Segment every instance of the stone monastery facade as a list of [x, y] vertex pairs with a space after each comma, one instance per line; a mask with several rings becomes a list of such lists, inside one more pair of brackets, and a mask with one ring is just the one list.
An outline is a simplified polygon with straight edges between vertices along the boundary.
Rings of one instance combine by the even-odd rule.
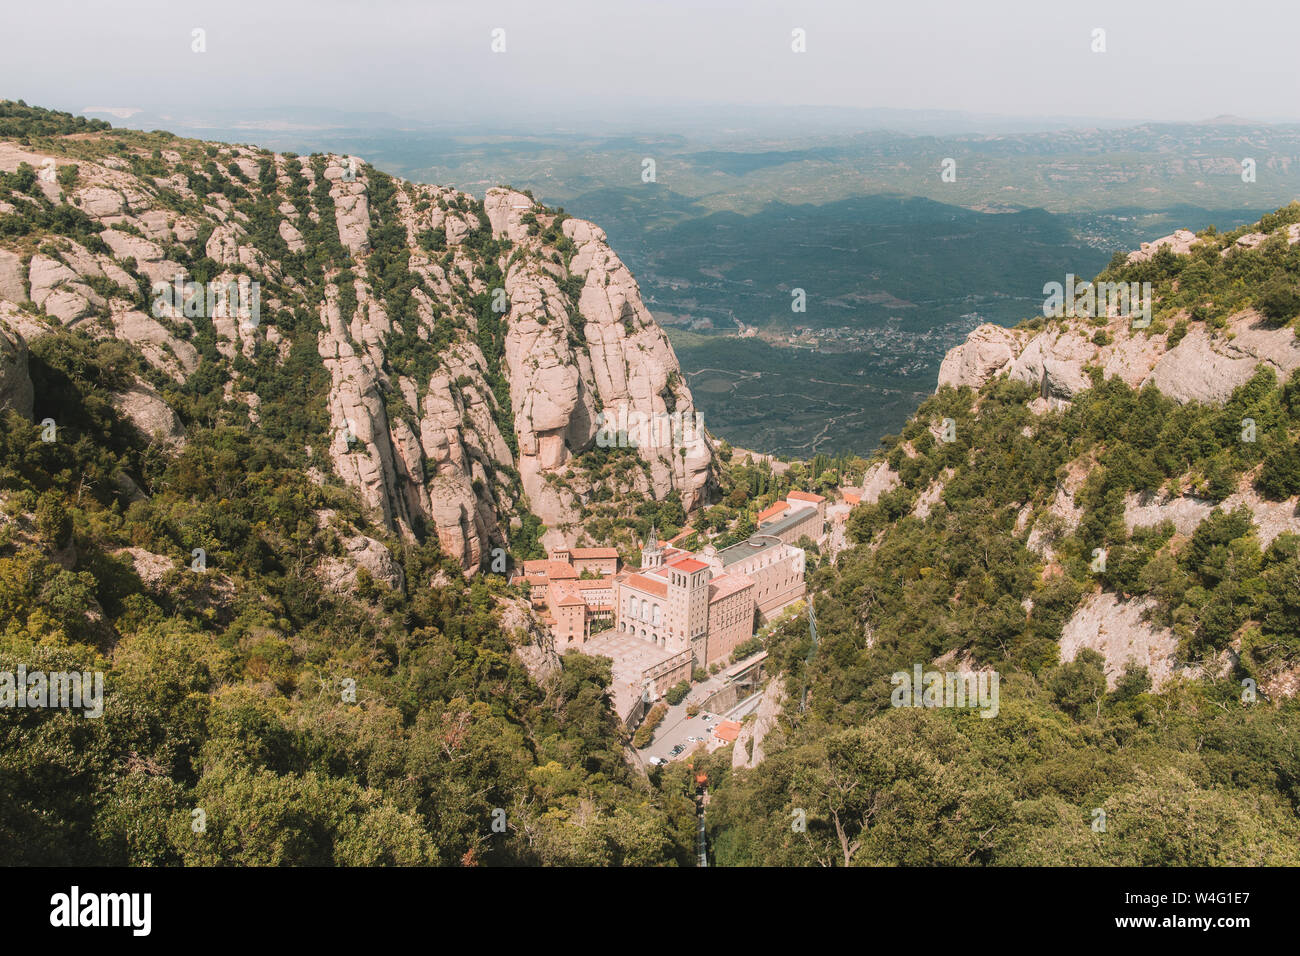
[[[655, 698], [681, 680], [689, 680], [694, 669], [728, 662], [734, 649], [754, 636], [755, 627], [804, 596], [805, 551], [786, 540], [791, 528], [778, 527], [774, 535], [761, 525], [759, 533], [738, 544], [719, 550], [709, 545], [695, 553], [661, 543], [653, 530], [643, 545], [639, 570], [621, 569], [617, 551], [611, 548], [553, 548], [547, 559], [525, 562], [523, 570], [513, 581], [528, 584], [531, 603], [551, 633], [557, 654], [573, 649], [613, 659], [616, 697], [634, 700], [648, 689]], [[796, 506], [798, 538], [817, 538], [824, 523], [815, 501]]]

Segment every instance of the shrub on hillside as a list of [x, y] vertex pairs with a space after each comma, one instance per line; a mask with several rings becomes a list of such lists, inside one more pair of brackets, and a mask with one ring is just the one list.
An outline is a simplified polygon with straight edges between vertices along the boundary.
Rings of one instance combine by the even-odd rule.
[[1282, 276], [1277, 276], [1263, 285], [1256, 299], [1256, 306], [1265, 317], [1277, 324], [1283, 324], [1300, 314], [1300, 290], [1294, 281]]
[[653, 740], [655, 728], [661, 723], [667, 711], [666, 705], [661, 702], [653, 706], [640, 727], [636, 731], [633, 736], [633, 746], [637, 749], [643, 749]]

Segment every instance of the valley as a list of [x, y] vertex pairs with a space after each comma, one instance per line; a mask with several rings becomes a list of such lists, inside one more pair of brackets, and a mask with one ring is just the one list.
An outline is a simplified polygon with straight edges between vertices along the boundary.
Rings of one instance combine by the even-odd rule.
[[[870, 120], [877, 126], [848, 133], [852, 119], [829, 117], [796, 137], [761, 113], [732, 122], [725, 133], [697, 127], [672, 132], [541, 133], [533, 130], [455, 128], [384, 130], [382, 120], [354, 128], [334, 117], [328, 131], [267, 132], [266, 140], [282, 149], [352, 151], [397, 176], [456, 184], [473, 194], [504, 181], [529, 190], [546, 203], [600, 224], [637, 279], [646, 307], [669, 333], [684, 371], [700, 389], [700, 408], [716, 435], [775, 454], [867, 453], [883, 435], [900, 429], [919, 396], [931, 390], [943, 354], [981, 321], [1010, 326], [1041, 313], [1044, 283], [1101, 271], [1115, 252], [1193, 223], [1233, 229], [1286, 202], [1300, 189], [1300, 129], [1219, 119], [1215, 123], [945, 134], [905, 114]], [[1247, 143], [1267, 157], [1254, 183], [1242, 182], [1240, 167], [1224, 159]], [[803, 407], [835, 425], [811, 440], [803, 432]], [[247, 130], [203, 125], [204, 134], [239, 140]], [[751, 328], [773, 351], [760, 351], [734, 339]], [[790, 341], [800, 328], [821, 332], [815, 344]], [[704, 369], [724, 367], [735, 380], [729, 389]], [[770, 402], [788, 397], [792, 413], [769, 415]], [[953, 182], [940, 178], [943, 157], [957, 163]], [[655, 180], [641, 181], [644, 157], [655, 159]], [[805, 312], [791, 311], [794, 289], [805, 291]]]
[[[0, 833], [20, 864], [171, 866], [337, 865], [1128, 866], [1297, 864], [1296, 707], [1300, 662], [1300, 204], [1288, 203], [1235, 227], [1204, 221], [1106, 256], [1045, 211], [977, 212], [922, 199], [870, 198], [670, 224], [668, 248], [622, 240], [652, 276], [638, 280], [603, 227], [506, 185], [474, 193], [398, 178], [348, 154], [287, 152], [122, 128], [4, 101], [0, 130], [0, 673], [100, 675], [93, 708], [11, 707], [0, 693]], [[1150, 322], [1117, 307], [1034, 316], [1034, 286], [1095, 268], [1098, 282], [1152, 289]], [[694, 422], [702, 410], [706, 430], [631, 437], [635, 422]], [[810, 279], [777, 275], [747, 251], [746, 233], [776, 261], [797, 262]], [[924, 677], [902, 703], [898, 674]]]

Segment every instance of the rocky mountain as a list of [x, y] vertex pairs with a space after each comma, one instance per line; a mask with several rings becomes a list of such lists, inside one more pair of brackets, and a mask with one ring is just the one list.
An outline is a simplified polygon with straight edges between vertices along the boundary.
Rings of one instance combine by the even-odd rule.
[[[624, 447], [616, 440], [632, 416], [694, 414], [671, 351], [599, 229], [503, 188], [479, 201], [454, 190], [404, 183], [347, 156], [299, 156], [134, 132], [11, 103], [0, 105], [0, 668], [103, 674], [102, 720], [61, 708], [22, 708], [0, 714], [0, 840], [21, 864], [690, 864], [700, 823], [688, 795], [702, 772], [711, 790], [705, 829], [712, 860], [724, 864], [1296, 864], [1300, 655], [1300, 277], [1299, 204], [1229, 234], [1181, 232], [1114, 259], [1096, 285], [1151, 292], [1140, 310], [1093, 295], [1015, 329], [981, 328], [947, 358], [938, 391], [870, 457], [777, 464], [710, 444]], [[689, 536], [745, 536], [758, 512], [799, 485], [836, 495], [850, 473], [862, 487], [835, 554], [813, 554], [807, 570], [818, 640], [802, 614], [772, 623], [761, 636], [773, 681], [734, 745], [647, 772], [608, 704], [609, 661], [549, 648], [525, 600], [498, 574], [467, 575], [501, 546], [528, 557], [546, 541], [611, 538], [654, 513], [708, 503]], [[994, 707], [895, 707], [892, 676], [917, 667], [1001, 675]]]
[[[401, 182], [347, 156], [300, 156], [128, 131], [19, 103], [0, 102], [0, 679], [0, 841], [14, 864], [151, 865], [689, 865], [696, 818], [681, 786], [660, 792], [627, 749], [627, 732], [609, 707], [610, 661], [578, 655], [557, 658], [527, 601], [501, 572], [499, 546], [518, 559], [540, 556], [543, 541], [625, 541], [666, 514], [678, 521], [709, 496], [716, 475], [709, 441], [619, 447], [636, 416], [694, 415], [671, 349], [599, 230], [510, 190], [492, 190], [483, 202], [454, 190]], [[101, 697], [13, 708], [13, 674], [95, 676]], [[607, 411], [618, 426], [597, 432]]]
[[21, 369], [25, 343], [58, 327], [133, 345], [149, 366], [116, 400], [139, 428], [172, 448], [185, 441], [185, 395], [205, 405], [204, 414], [273, 431], [318, 481], [337, 479], [356, 491], [380, 527], [411, 541], [431, 536], [468, 571], [488, 563], [493, 548], [536, 554], [537, 544], [579, 543], [593, 513], [616, 514], [621, 503], [675, 498], [687, 512], [708, 499], [714, 472], [710, 440], [604, 450], [597, 443], [601, 412], [629, 418], [696, 414], [671, 346], [641, 301], [637, 284], [596, 225], [564, 216], [511, 189], [490, 189], [483, 201], [453, 189], [395, 180], [352, 156], [289, 154], [83, 125], [40, 140], [0, 138], [0, 401], [32, 415], [34, 403]]
[[[1184, 231], [1121, 255], [1059, 313], [1009, 329], [984, 325], [946, 356], [936, 393], [861, 468], [860, 503], [847, 518], [848, 548], [810, 574], [818, 641], [803, 618], [773, 630], [766, 664], [780, 675], [737, 747], [702, 766], [713, 786], [706, 829], [720, 865], [1217, 865], [1295, 863], [1300, 771], [1293, 742], [1300, 727], [1300, 485], [1300, 203], [1231, 233]], [[900, 703], [893, 690], [917, 669], [935, 677], [937, 689], [975, 673], [998, 683], [995, 712], [959, 695]], [[1110, 291], [1137, 286], [1140, 305], [1112, 308]]]
[[[1247, 300], [1215, 303], [1225, 292], [1209, 277], [1189, 299], [1187, 287], [1208, 262], [1222, 279], [1241, 272], [1269, 253], [1279, 264], [1295, 260], [1300, 247], [1300, 208], [1294, 205], [1276, 216], [1226, 236], [1180, 229], [1120, 258], [1098, 281], [1156, 278], [1156, 314], [1147, 320], [1112, 309], [1081, 310], [1080, 314], [1029, 322], [1013, 330], [984, 324], [944, 357], [938, 387], [981, 389], [997, 377], [1026, 384], [1039, 392], [1026, 406], [1037, 415], [1062, 410], [1098, 382], [1114, 379], [1133, 389], [1152, 388], [1180, 405], [1199, 403], [1221, 408], [1260, 375], [1283, 386], [1300, 370], [1300, 343], [1291, 320], [1300, 304], [1284, 297], [1275, 302], [1268, 289], [1277, 276], [1260, 279]], [[1157, 487], [1127, 490], [1122, 501], [1123, 526], [1130, 534], [1169, 525], [1179, 537], [1191, 538], [1211, 514], [1245, 508], [1260, 546], [1265, 549], [1282, 534], [1300, 534], [1300, 498], [1293, 494], [1272, 501], [1258, 489], [1259, 466], [1233, 477], [1218, 475], [1218, 493], [1211, 493], [1206, 476], [1189, 471]], [[1112, 685], [1130, 661], [1148, 669], [1157, 688], [1179, 673], [1199, 674], [1201, 667], [1179, 656], [1179, 637], [1154, 614], [1155, 600], [1100, 590], [1085, 600], [1065, 624], [1061, 637], [1061, 656], [1069, 661], [1084, 646], [1102, 653]], [[1054, 542], [1077, 531], [1085, 515], [1078, 499], [1099, 462], [1087, 453], [1072, 461], [1043, 509], [1025, 502], [1013, 528], [1031, 552], [1050, 563], [1058, 558]], [[1267, 692], [1290, 697], [1300, 688], [1299, 669], [1291, 666], [1271, 671], [1264, 683]], [[1243, 415], [1237, 444], [1255, 444], [1258, 423]], [[1231, 671], [1239, 647], [1229, 647], [1212, 666], [1217, 673]], [[1166, 274], [1153, 275], [1146, 265], [1158, 261]]]

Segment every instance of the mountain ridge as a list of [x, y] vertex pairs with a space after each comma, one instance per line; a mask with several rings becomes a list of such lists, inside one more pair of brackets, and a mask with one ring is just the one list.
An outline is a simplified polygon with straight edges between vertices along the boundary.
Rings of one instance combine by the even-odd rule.
[[[636, 283], [595, 226], [546, 209], [522, 193], [492, 188], [483, 202], [454, 190], [395, 180], [350, 157], [327, 155], [306, 160], [249, 147], [194, 143], [162, 134], [111, 133], [97, 128], [59, 145], [72, 153], [0, 141], [0, 170], [25, 180], [0, 206], [19, 247], [0, 252], [0, 286], [11, 334], [40, 335], [40, 316], [139, 346], [152, 367], [178, 384], [214, 376], [225, 400], [241, 403], [254, 426], [267, 413], [247, 364], [284, 363], [318, 314], [317, 351], [330, 383], [324, 399], [329, 424], [304, 451], [353, 487], [389, 531], [420, 538], [426, 525], [467, 570], [475, 570], [522, 531], [519, 501], [546, 527], [541, 545], [578, 543], [592, 498], [675, 497], [688, 512], [707, 499], [714, 473], [707, 435], [687, 449], [634, 448], [635, 469], [589, 465], [601, 409], [624, 407], [645, 417], [695, 413], [671, 346], [640, 300]], [[209, 284], [260, 282], [268, 319], [260, 322], [213, 314], [210, 334], [175, 304], [154, 316], [144, 307], [160, 285], [197, 278]], [[38, 214], [81, 213], [76, 225], [42, 243], [20, 221]], [[191, 343], [212, 336], [203, 356]]]

